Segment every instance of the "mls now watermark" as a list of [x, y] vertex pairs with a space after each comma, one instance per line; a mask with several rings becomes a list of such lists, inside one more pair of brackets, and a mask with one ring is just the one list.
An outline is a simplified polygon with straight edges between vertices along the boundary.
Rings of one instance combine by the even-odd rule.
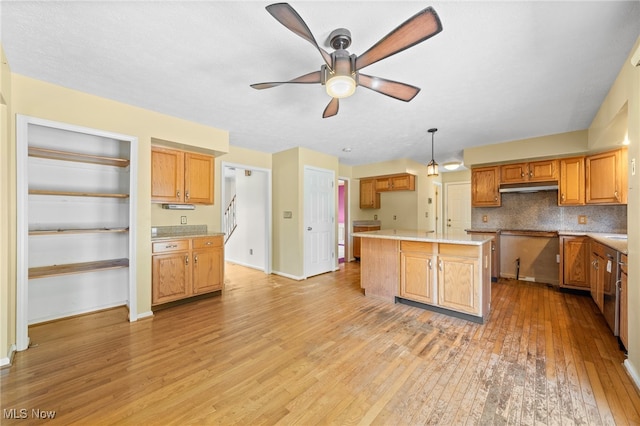
[[31, 410], [24, 408], [19, 409], [17, 408], [12, 408], [10, 409], [3, 409], [3, 418], [6, 419], [54, 419], [56, 415], [56, 411], [36, 409], [31, 409]]

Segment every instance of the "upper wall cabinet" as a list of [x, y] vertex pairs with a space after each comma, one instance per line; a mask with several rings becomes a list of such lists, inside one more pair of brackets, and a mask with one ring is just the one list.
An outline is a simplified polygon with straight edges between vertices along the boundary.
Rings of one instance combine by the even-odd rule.
[[509, 164], [501, 166], [501, 183], [507, 184], [512, 183], [529, 182], [558, 180], [558, 160], [544, 160], [534, 162]]
[[152, 182], [151, 195], [152, 202], [168, 203], [213, 204], [214, 190], [214, 157], [209, 155], [188, 152], [156, 146], [152, 146], [151, 155], [152, 165], [151, 178]]
[[500, 166], [493, 166], [489, 167], [472, 168], [472, 207], [499, 207], [501, 204], [501, 199], [499, 191], [500, 175]]
[[571, 158], [564, 158], [559, 160], [560, 176], [559, 182], [558, 201], [558, 206], [573, 206], [585, 204], [585, 174], [584, 157], [573, 157]]
[[627, 149], [623, 148], [585, 157], [586, 173], [586, 204], [627, 204]]
[[360, 209], [380, 209], [380, 194], [376, 190], [376, 178], [371, 178], [367, 179], [360, 179]]
[[399, 191], [415, 191], [415, 176], [411, 174], [407, 173], [393, 175], [381, 176], [376, 178], [376, 192]]

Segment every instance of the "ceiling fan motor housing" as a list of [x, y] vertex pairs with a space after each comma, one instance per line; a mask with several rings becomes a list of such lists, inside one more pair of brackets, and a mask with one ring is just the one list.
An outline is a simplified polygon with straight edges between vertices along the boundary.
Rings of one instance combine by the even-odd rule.
[[354, 79], [358, 84], [358, 76], [356, 72], [356, 54], [348, 54], [350, 53], [342, 48], [331, 53], [332, 65], [333, 69], [329, 69], [327, 65], [322, 65], [321, 70], [321, 84], [325, 84], [329, 79], [335, 76], [348, 76]]
[[331, 47], [335, 50], [343, 49], [347, 49], [351, 44], [352, 39], [351, 38], [351, 34], [349, 30], [344, 28], [338, 28], [330, 33], [329, 38], [329, 43]]

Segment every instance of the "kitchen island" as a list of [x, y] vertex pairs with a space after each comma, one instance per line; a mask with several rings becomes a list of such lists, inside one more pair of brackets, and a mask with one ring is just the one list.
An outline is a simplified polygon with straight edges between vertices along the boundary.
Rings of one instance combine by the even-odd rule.
[[442, 235], [427, 231], [390, 229], [357, 233], [353, 235], [361, 238], [361, 286], [366, 296], [379, 298], [393, 302], [403, 302], [481, 323], [486, 320], [490, 311], [491, 285], [491, 238], [485, 236], [460, 234], [454, 237]]

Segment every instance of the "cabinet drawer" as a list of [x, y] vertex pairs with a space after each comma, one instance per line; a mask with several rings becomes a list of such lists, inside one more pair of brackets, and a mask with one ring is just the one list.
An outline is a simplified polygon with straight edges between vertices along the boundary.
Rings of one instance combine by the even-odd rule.
[[406, 241], [401, 241], [401, 251], [406, 252], [421, 252], [430, 254], [435, 252], [434, 249], [435, 244], [428, 242]]
[[190, 247], [189, 246], [189, 240], [172, 240], [168, 241], [156, 242], [152, 244], [152, 253], [158, 253], [178, 251], [188, 251]]
[[471, 257], [477, 257], [479, 254], [479, 246], [475, 246], [452, 244], [439, 244], [439, 253], [446, 255], [462, 256]]
[[222, 245], [222, 236], [214, 236], [216, 237], [197, 238], [193, 239], [193, 248], [196, 249], [206, 248], [221, 247]]

